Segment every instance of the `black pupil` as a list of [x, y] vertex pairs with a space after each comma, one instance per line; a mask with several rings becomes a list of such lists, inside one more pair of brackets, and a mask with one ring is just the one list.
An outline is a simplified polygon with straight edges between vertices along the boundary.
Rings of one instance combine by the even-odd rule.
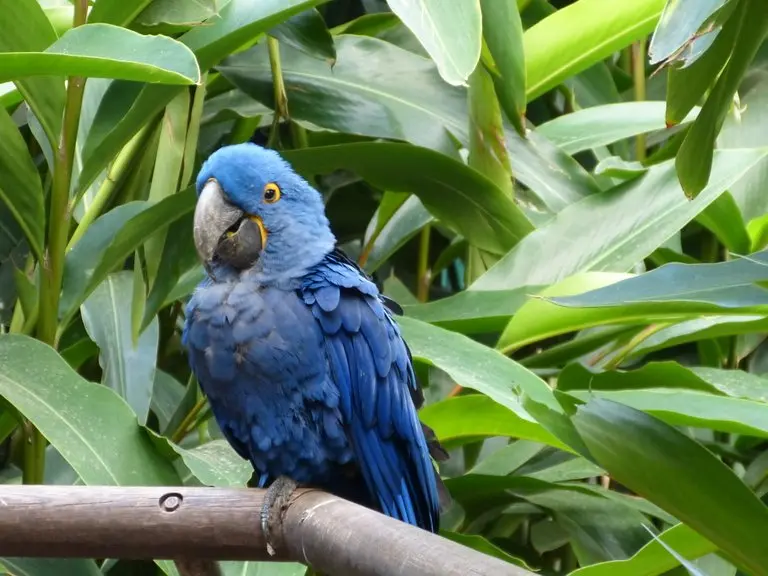
[[268, 189], [267, 191], [266, 189], [264, 196], [266, 200], [273, 200], [275, 196], [275, 191], [272, 189]]

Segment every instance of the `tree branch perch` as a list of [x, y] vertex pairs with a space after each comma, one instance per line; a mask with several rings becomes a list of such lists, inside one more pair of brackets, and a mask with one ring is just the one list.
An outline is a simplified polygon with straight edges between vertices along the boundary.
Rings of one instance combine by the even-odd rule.
[[329, 494], [313, 490], [297, 490], [281, 516], [279, 525], [283, 544], [274, 558], [268, 555], [259, 520], [265, 490], [237, 488], [52, 486], [0, 486], [0, 556], [115, 558], [134, 559], [191, 559], [286, 561], [303, 562], [325, 573], [355, 576], [388, 576], [392, 574], [458, 576], [533, 576], [530, 572]]

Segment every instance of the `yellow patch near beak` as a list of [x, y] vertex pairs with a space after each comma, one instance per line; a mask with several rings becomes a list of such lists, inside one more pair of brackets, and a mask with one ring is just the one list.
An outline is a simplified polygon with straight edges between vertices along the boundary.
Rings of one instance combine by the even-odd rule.
[[266, 248], [268, 233], [267, 229], [264, 225], [262, 220], [259, 216], [249, 215], [248, 218], [252, 221], [258, 226], [260, 233], [262, 245], [262, 250]]

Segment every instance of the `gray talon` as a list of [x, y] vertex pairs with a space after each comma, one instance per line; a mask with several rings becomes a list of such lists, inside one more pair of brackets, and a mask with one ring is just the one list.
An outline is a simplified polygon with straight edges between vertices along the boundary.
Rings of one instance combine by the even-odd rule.
[[[268, 487], [265, 497], [260, 516], [262, 532], [265, 538], [268, 554], [273, 557], [276, 553], [276, 548], [279, 546], [282, 535], [279, 530], [282, 513], [287, 506], [291, 496], [297, 487], [297, 483], [291, 479], [285, 476], [280, 476]], [[278, 541], [273, 540], [273, 535], [277, 535]]]

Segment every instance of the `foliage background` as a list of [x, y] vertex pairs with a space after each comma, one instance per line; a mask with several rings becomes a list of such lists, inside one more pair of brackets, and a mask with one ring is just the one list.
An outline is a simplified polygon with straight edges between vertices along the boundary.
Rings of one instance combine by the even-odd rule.
[[[768, 254], [768, 117], [766, 112], [768, 12], [758, 0], [477, 0], [97, 0], [0, 0], [0, 384], [1, 483], [124, 485], [244, 485], [251, 473], [223, 440], [188, 369], [179, 339], [185, 300], [203, 275], [192, 246], [193, 179], [202, 160], [220, 145], [250, 140], [278, 148], [322, 193], [338, 240], [406, 310], [400, 320], [429, 402], [420, 414], [452, 453], [442, 472], [455, 500], [443, 519], [444, 536], [546, 575], [615, 576], [768, 574], [766, 475], [768, 468]], [[6, 559], [1, 562], [11, 575], [176, 574], [172, 562]], [[226, 574], [301, 575], [300, 564], [222, 563]]]

